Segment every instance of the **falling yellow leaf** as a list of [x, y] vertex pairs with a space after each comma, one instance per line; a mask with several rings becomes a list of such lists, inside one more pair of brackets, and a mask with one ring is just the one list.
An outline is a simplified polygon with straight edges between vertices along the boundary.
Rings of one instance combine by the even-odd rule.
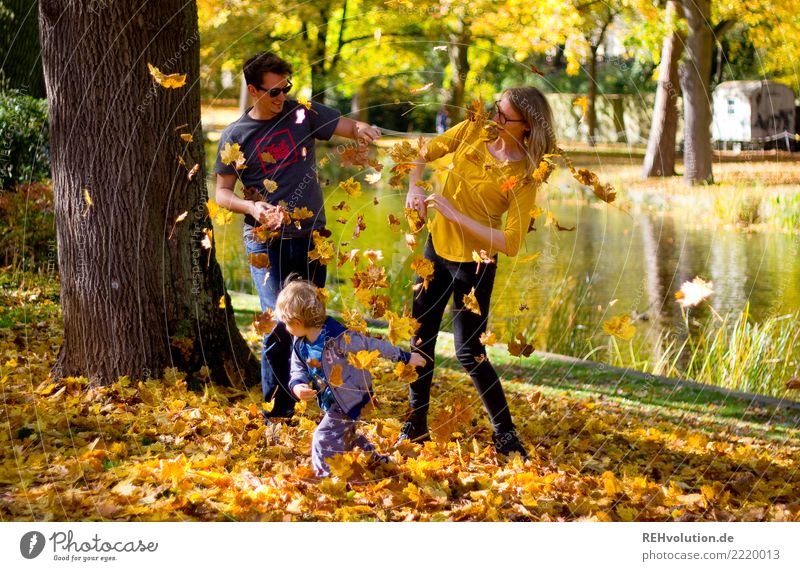
[[193, 141], [193, 137], [191, 134], [185, 133], [186, 134], [181, 134], [180, 137], [183, 141], [187, 142], [191, 142]]
[[271, 269], [271, 264], [268, 253], [248, 253], [248, 263], [252, 266], [259, 269]]
[[218, 307], [223, 309], [226, 307], [225, 296], [223, 296], [225, 295], [221, 296], [219, 302]]
[[223, 164], [228, 165], [233, 164], [236, 169], [241, 169], [245, 167], [245, 158], [243, 153], [240, 149], [240, 145], [237, 143], [232, 144], [227, 141], [220, 152], [220, 159]]
[[331, 372], [328, 379], [329, 384], [333, 387], [340, 387], [343, 383], [343, 379], [342, 375], [343, 369], [342, 365], [338, 364], [334, 364], [331, 369]]
[[87, 209], [93, 205], [93, 202], [91, 197], [87, 189], [83, 189], [83, 195], [85, 202], [87, 206]]
[[186, 81], [186, 74], [172, 73], [174, 74], [165, 74], [156, 67], [149, 63], [148, 64], [149, 72], [156, 82], [163, 87], [172, 89], [179, 88], [185, 85]]
[[527, 357], [531, 355], [534, 350], [533, 346], [528, 343], [521, 333], [517, 333], [512, 340], [508, 342], [507, 347], [509, 353], [513, 356]]
[[388, 322], [388, 336], [390, 343], [397, 345], [398, 343], [408, 341], [419, 326], [419, 322], [411, 316], [401, 316], [391, 311], [387, 311], [384, 316]]
[[263, 184], [265, 188], [267, 193], [273, 193], [277, 190], [278, 186], [278, 185], [275, 181], [268, 179], [264, 179]]
[[398, 380], [404, 382], [409, 383], [413, 382], [417, 380], [418, 376], [417, 368], [412, 365], [408, 365], [401, 362], [396, 362], [394, 369], [394, 373]]
[[354, 198], [358, 198], [362, 193], [361, 186], [361, 182], [356, 181], [351, 177], [347, 180], [339, 182], [339, 188], [347, 192], [348, 195]]
[[495, 333], [489, 330], [487, 330], [479, 336], [479, 340], [483, 345], [488, 346], [492, 346], [496, 344], [497, 340]]
[[273, 331], [277, 323], [273, 310], [267, 307], [267, 310], [261, 314], [255, 317], [253, 324], [254, 329], [258, 335], [268, 335]]
[[376, 359], [380, 356], [380, 352], [377, 350], [370, 351], [362, 350], [355, 353], [348, 353], [348, 362], [354, 367], [360, 369], [367, 369], [373, 365]]
[[620, 338], [625, 341], [629, 341], [635, 335], [636, 329], [634, 325], [632, 325], [630, 315], [622, 315], [611, 318], [603, 323], [603, 331], [609, 335]]
[[475, 295], [475, 289], [474, 286], [468, 294], [464, 294], [463, 299], [464, 309], [468, 310], [478, 315], [481, 315], [480, 307]]

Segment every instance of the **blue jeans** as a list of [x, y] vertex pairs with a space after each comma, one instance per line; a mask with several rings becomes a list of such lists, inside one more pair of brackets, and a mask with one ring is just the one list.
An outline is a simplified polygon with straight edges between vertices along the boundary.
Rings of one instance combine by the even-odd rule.
[[[268, 253], [271, 268], [265, 269], [250, 266], [251, 275], [258, 293], [262, 312], [268, 308], [274, 309], [278, 295], [287, 276], [296, 273], [320, 287], [324, 287], [328, 268], [318, 262], [308, 260], [308, 253], [313, 247], [313, 242], [310, 236], [283, 239], [277, 238], [261, 243], [253, 235], [253, 227], [245, 223], [243, 232], [246, 253]], [[292, 347], [292, 337], [281, 322], [275, 329], [263, 339], [261, 360], [262, 394], [265, 402], [275, 400], [271, 413], [265, 413], [265, 417], [291, 417], [294, 411], [295, 400], [288, 390], [289, 366]]]

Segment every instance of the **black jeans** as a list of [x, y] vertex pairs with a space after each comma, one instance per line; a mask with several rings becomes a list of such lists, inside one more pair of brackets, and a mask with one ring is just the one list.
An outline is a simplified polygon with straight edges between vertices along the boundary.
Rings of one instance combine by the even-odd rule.
[[[452, 262], [438, 256], [429, 237], [424, 252], [425, 258], [433, 262], [434, 272], [426, 290], [422, 289], [415, 295], [413, 306], [413, 317], [421, 323], [416, 335], [412, 340], [412, 347], [426, 358], [426, 365], [421, 368], [418, 380], [410, 384], [410, 404], [412, 417], [418, 421], [427, 420], [434, 367], [435, 347], [445, 308], [452, 295], [453, 301], [453, 327], [457, 359], [470, 376], [488, 413], [495, 433], [511, 431], [514, 427], [501, 382], [495, 370], [486, 358], [485, 349], [479, 338], [486, 330], [491, 296], [496, 272], [496, 264], [478, 264], [474, 262]], [[474, 288], [481, 316], [464, 307], [464, 297]]]

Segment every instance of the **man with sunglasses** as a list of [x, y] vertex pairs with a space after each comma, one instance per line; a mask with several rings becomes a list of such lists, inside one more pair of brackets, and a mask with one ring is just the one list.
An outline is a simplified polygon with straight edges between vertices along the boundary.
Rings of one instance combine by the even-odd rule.
[[[262, 52], [250, 58], [244, 65], [244, 77], [254, 105], [222, 132], [214, 170], [217, 176], [216, 201], [224, 208], [244, 214], [244, 240], [252, 277], [259, 295], [262, 311], [273, 308], [284, 281], [290, 273], [297, 273], [321, 287], [325, 286], [326, 266], [308, 259], [308, 252], [313, 248], [312, 231], [325, 232], [326, 221], [322, 195], [317, 174], [315, 140], [329, 140], [334, 134], [357, 140], [359, 145], [366, 145], [380, 137], [380, 129], [344, 117], [335, 109], [314, 102], [309, 107], [286, 97], [292, 88], [290, 64], [272, 52]], [[284, 419], [293, 416], [295, 401], [288, 390], [291, 336], [280, 322], [272, 333], [264, 336], [261, 359], [263, 396], [266, 402], [275, 400], [271, 411], [265, 414], [265, 419]], [[314, 213], [310, 218], [285, 223], [285, 214], [303, 208]], [[223, 160], [223, 151], [238, 143], [244, 161]], [[242, 182], [245, 199], [233, 194], [237, 180]], [[254, 231], [263, 224], [272, 232], [272, 236], [263, 241], [264, 233]], [[269, 264], [263, 263], [264, 256], [254, 257], [250, 254], [268, 254]]]

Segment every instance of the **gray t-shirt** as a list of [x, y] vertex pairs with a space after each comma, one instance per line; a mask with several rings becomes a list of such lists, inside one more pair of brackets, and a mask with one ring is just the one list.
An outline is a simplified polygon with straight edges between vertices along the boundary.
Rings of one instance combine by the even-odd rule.
[[[274, 118], [267, 120], [258, 120], [251, 118], [246, 111], [238, 120], [226, 127], [221, 135], [214, 170], [218, 174], [237, 174], [244, 187], [256, 190], [272, 205], [284, 201], [290, 213], [296, 209], [304, 207], [313, 212], [314, 216], [300, 221], [300, 230], [293, 224], [286, 224], [283, 229], [283, 237], [291, 237], [307, 233], [313, 229], [323, 229], [326, 221], [322, 193], [318, 182], [315, 152], [315, 139], [330, 140], [341, 116], [339, 111], [314, 102], [310, 110], [293, 100], [286, 100], [282, 112]], [[234, 164], [226, 165], [222, 163], [220, 154], [227, 143], [238, 143], [245, 158], [245, 168], [236, 169]], [[267, 193], [265, 178], [277, 184], [277, 189]], [[246, 224], [257, 225], [255, 219], [248, 215], [244, 218]]]

